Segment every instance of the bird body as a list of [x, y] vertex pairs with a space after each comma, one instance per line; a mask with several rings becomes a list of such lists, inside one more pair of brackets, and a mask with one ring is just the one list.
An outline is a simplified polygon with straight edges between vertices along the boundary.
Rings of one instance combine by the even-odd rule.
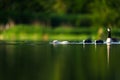
[[51, 43], [56, 44], [69, 44], [69, 41], [63, 41], [53, 40], [53, 42]]
[[106, 41], [106, 43], [111, 43], [112, 41], [112, 39], [111, 38], [107, 38]]
[[96, 45], [97, 44], [101, 44], [105, 42], [102, 40], [95, 40]]
[[92, 40], [90, 39], [85, 39], [87, 40], [83, 40], [83, 43], [92, 43]]

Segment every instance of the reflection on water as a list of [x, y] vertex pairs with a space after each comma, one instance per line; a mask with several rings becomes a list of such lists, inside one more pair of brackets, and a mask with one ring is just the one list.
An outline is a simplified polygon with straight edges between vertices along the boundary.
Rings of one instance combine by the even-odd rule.
[[114, 45], [96, 44], [98, 45], [90, 44], [84, 44], [86, 45], [78, 44], [58, 45], [54, 45], [46, 43], [42, 44], [33, 44], [35, 43], [27, 44], [23, 44], [19, 43], [21, 44], [1, 44], [0, 47], [0, 80], [119, 80], [120, 78], [120, 62], [119, 64], [120, 57], [119, 48], [120, 50], [120, 45]]
[[109, 61], [110, 49], [110, 45], [108, 43], [107, 48], [107, 61], [109, 67]]

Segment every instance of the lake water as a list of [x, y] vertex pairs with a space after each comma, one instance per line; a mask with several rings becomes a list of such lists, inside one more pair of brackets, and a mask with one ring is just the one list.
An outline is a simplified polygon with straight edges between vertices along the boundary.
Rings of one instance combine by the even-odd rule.
[[0, 80], [120, 80], [120, 44], [117, 45], [117, 44], [108, 45], [108, 46], [105, 44], [97, 44], [99, 45], [89, 44], [84, 45], [82, 44], [75, 44], [57, 45], [49, 44], [49, 42], [21, 42], [13, 43], [15, 42], [6, 43], [2, 43], [1, 41], [0, 46]]

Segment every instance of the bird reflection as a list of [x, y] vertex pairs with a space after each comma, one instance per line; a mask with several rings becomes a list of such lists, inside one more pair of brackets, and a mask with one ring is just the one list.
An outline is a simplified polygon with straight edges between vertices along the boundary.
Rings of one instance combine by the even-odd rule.
[[110, 44], [107, 44], [107, 63], [109, 66], [109, 62], [110, 52]]

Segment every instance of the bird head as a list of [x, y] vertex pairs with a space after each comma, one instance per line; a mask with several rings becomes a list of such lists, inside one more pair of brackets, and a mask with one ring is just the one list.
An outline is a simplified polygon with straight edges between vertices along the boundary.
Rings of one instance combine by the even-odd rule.
[[108, 29], [106, 30], [110, 32], [112, 30], [110, 28], [106, 28]]

